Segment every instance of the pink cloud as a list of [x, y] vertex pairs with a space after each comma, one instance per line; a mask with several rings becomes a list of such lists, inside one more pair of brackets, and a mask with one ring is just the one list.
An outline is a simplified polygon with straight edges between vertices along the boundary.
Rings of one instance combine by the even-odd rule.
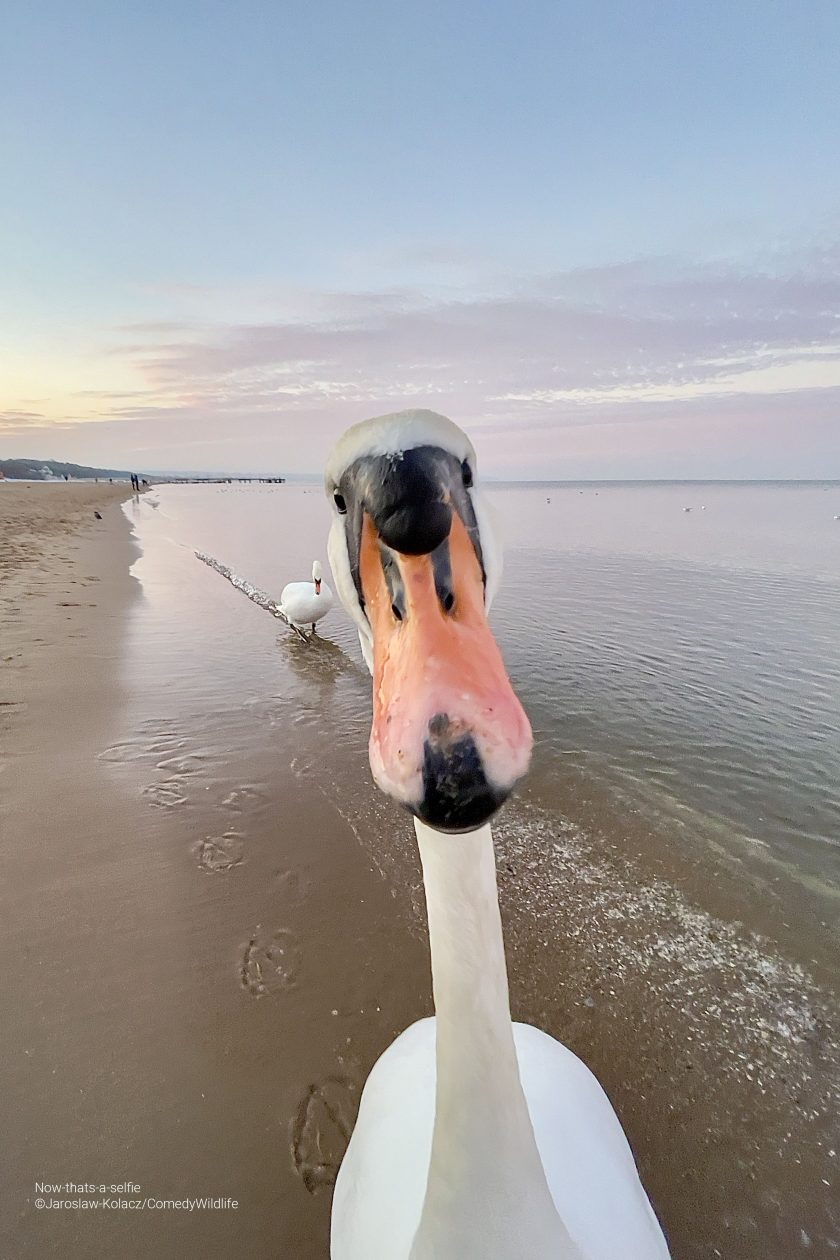
[[818, 258], [801, 253], [773, 270], [690, 266], [662, 258], [520, 281], [493, 295], [472, 294], [446, 301], [411, 292], [302, 295], [301, 318], [221, 325], [160, 320], [124, 326], [113, 354], [126, 359], [145, 387], [96, 399], [100, 421], [88, 429], [87, 439], [145, 453], [147, 466], [184, 465], [183, 452], [201, 452], [232, 469], [317, 470], [335, 434], [357, 418], [407, 406], [432, 406], [453, 416], [481, 437], [484, 467], [493, 473], [563, 476], [683, 475], [783, 475], [792, 460], [802, 476], [840, 470], [837, 435], [840, 424], [840, 258], [822, 252]]

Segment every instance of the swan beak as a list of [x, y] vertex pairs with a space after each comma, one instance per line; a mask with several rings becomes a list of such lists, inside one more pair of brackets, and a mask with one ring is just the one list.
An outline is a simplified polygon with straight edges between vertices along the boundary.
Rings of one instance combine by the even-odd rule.
[[491, 817], [528, 769], [532, 744], [531, 726], [510, 682], [486, 616], [482, 570], [474, 545], [458, 512], [451, 512], [444, 539], [424, 554], [405, 554], [385, 544], [370, 514], [364, 512], [359, 549], [359, 574], [374, 645], [373, 721], [370, 740], [370, 763], [377, 785], [431, 827], [445, 832], [474, 831]]
[[321, 582], [321, 578], [316, 578], [314, 581], [316, 595], [320, 595]]

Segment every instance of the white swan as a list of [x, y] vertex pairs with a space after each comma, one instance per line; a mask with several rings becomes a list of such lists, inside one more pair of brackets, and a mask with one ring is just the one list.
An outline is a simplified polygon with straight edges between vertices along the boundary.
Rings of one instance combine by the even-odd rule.
[[436, 1016], [410, 1026], [380, 1057], [365, 1085], [355, 1130], [338, 1176], [332, 1210], [331, 1257], [340, 1260], [667, 1260], [668, 1250], [617, 1117], [596, 1079], [573, 1053], [538, 1029], [511, 1022], [492, 838], [487, 820], [528, 767], [531, 729], [511, 687], [484, 614], [500, 578], [500, 560], [484, 505], [474, 486], [475, 454], [467, 436], [447, 419], [429, 412], [405, 412], [356, 425], [340, 440], [328, 464], [325, 481], [335, 509], [328, 550], [338, 593], [356, 623], [365, 658], [374, 676], [374, 711], [369, 757], [377, 785], [414, 812], [426, 893]]
[[309, 624], [314, 632], [316, 623], [328, 613], [332, 607], [334, 598], [331, 589], [323, 580], [320, 562], [315, 560], [312, 567], [312, 581], [289, 583], [282, 590], [280, 600], [280, 609], [295, 625], [302, 628]]

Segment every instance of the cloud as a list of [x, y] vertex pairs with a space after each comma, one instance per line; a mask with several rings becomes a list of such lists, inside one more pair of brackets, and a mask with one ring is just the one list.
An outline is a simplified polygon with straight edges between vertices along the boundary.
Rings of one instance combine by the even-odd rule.
[[30, 411], [11, 409], [0, 411], [0, 431], [16, 429], [41, 424], [45, 418], [42, 413]]
[[762, 466], [768, 440], [787, 450], [783, 431], [798, 424], [802, 441], [812, 441], [815, 471], [825, 468], [826, 416], [840, 417], [840, 248], [796, 252], [748, 267], [727, 263], [694, 264], [671, 258], [638, 259], [611, 266], [497, 282], [492, 291], [464, 290], [449, 298], [408, 289], [366, 293], [282, 293], [274, 296], [282, 318], [221, 323], [162, 320], [121, 325], [109, 352], [142, 387], [124, 392], [88, 391], [77, 399], [101, 424], [129, 425], [145, 448], [224, 444], [233, 432], [253, 468], [256, 459], [293, 461], [297, 468], [319, 468], [325, 449], [343, 426], [368, 414], [427, 404], [492, 437], [491, 458], [516, 461], [521, 470], [566, 469], [572, 430], [590, 429], [590, 458], [633, 463], [646, 425], [689, 471], [709, 463], [709, 442], [720, 440], [725, 416], [729, 450], [742, 453], [738, 425]]
[[183, 321], [163, 320], [154, 320], [142, 322], [132, 322], [117, 326], [116, 331], [139, 335], [151, 334], [156, 337], [170, 335], [186, 335], [193, 331], [197, 325]]

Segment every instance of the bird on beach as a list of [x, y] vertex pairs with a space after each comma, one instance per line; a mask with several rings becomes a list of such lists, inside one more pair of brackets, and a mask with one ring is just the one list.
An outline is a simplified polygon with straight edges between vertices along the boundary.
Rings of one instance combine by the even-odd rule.
[[612, 1106], [594, 1075], [567, 1047], [533, 1026], [512, 1022], [490, 819], [530, 766], [531, 727], [509, 679], [485, 615], [501, 581], [501, 558], [489, 510], [476, 485], [476, 454], [467, 436], [447, 418], [428, 411], [408, 411], [363, 422], [344, 433], [328, 460], [324, 481], [333, 506], [328, 553], [338, 595], [356, 625], [365, 661], [373, 676], [373, 716], [369, 747], [370, 766], [378, 787], [413, 814], [427, 902], [435, 1017], [412, 1024], [379, 1058], [365, 1084], [356, 1125], [336, 1181], [331, 1218], [331, 1260], [669, 1260], [668, 1246], [638, 1175], [631, 1149]]
[[103, 520], [101, 513], [97, 510], [95, 510], [94, 513], [95, 519], [99, 520]]
[[312, 582], [291, 582], [282, 589], [279, 606], [282, 613], [297, 627], [301, 629], [308, 625], [314, 633], [316, 623], [328, 613], [333, 605], [333, 594], [329, 587], [323, 580], [320, 562], [315, 560], [312, 567]]

